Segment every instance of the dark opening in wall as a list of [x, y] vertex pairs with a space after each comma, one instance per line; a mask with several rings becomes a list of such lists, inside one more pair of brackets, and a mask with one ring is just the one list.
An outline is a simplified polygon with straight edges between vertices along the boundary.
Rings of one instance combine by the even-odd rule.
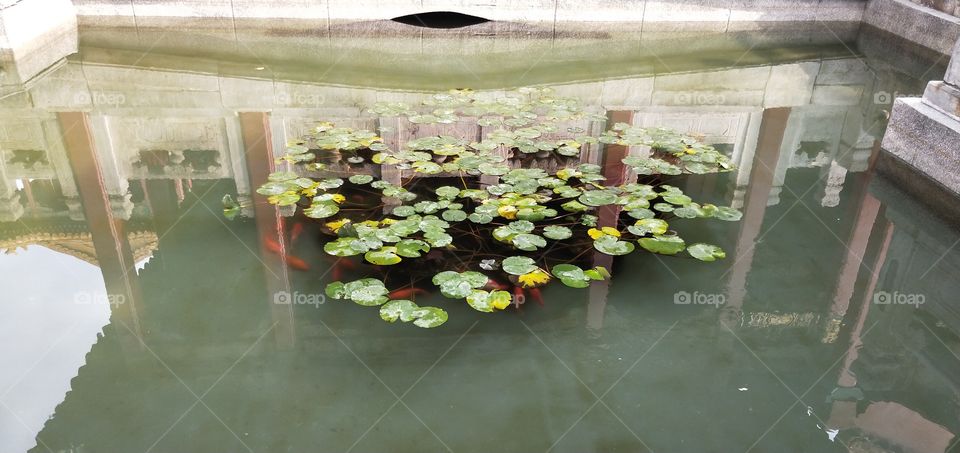
[[444, 29], [460, 28], [487, 22], [490, 20], [484, 18], [455, 12], [443, 11], [420, 13], [397, 17], [391, 20], [397, 22], [420, 27]]

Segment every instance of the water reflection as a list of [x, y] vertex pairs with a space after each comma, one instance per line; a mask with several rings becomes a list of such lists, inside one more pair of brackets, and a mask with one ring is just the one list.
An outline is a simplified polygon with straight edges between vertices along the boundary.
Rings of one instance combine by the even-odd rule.
[[[552, 286], [544, 291], [545, 306], [525, 305], [522, 312], [483, 317], [432, 294], [424, 297], [451, 310], [451, 320], [441, 331], [416, 331], [373, 321], [347, 304], [277, 304], [275, 293], [320, 294], [332, 268], [316, 237], [289, 244], [285, 216], [250, 193], [273, 170], [275, 153], [319, 119], [371, 130], [388, 122], [357, 107], [385, 100], [419, 101], [424, 94], [355, 85], [344, 87], [213, 70], [189, 72], [178, 66], [201, 63], [167, 55], [172, 67], [106, 61], [104, 49], [89, 48], [20, 94], [1, 100], [0, 245], [4, 284], [13, 290], [3, 344], [17, 344], [17, 356], [5, 351], [3, 361], [38, 360], [24, 375], [47, 374], [71, 385], [66, 395], [5, 378], [4, 415], [5, 449], [43, 451], [304, 451], [322, 445], [323, 451], [489, 451], [491, 432], [510, 450], [601, 451], [947, 451], [960, 428], [957, 413], [959, 319], [955, 305], [958, 231], [870, 172], [885, 120], [876, 92], [908, 92], [926, 83], [911, 67], [881, 71], [863, 56], [775, 62], [744, 68], [657, 71], [652, 75], [610, 79], [602, 72], [588, 81], [555, 85], [559, 93], [587, 99], [617, 121], [677, 128], [726, 150], [739, 165], [736, 174], [689, 177], [681, 182], [685, 193], [745, 211], [741, 223], [688, 226], [732, 252], [717, 266], [638, 253], [616, 260], [598, 253], [593, 263], [617, 269], [616, 278], [579, 292]], [[65, 350], [35, 338], [60, 333], [65, 313], [84, 320], [84, 333]], [[32, 276], [43, 273], [64, 282], [75, 271], [76, 290], [47, 295]], [[234, 223], [221, 218], [219, 200], [223, 193], [235, 194], [246, 210]], [[436, 133], [431, 128], [395, 123], [394, 144]], [[602, 163], [630, 150], [609, 147], [585, 152], [587, 162]], [[925, 296], [920, 306], [877, 301], [880, 293]], [[283, 258], [290, 247], [315, 267], [308, 273], [291, 268]], [[722, 305], [683, 303], [686, 296], [721, 294]], [[83, 291], [104, 295], [106, 304], [77, 304]], [[76, 368], [43, 359], [48, 349], [64, 355]], [[629, 178], [622, 167], [604, 166], [608, 179]], [[74, 269], [91, 270], [97, 265], [100, 280]], [[56, 266], [69, 254], [70, 270]], [[618, 213], [601, 212], [601, 224]], [[104, 328], [91, 348], [91, 335]]]

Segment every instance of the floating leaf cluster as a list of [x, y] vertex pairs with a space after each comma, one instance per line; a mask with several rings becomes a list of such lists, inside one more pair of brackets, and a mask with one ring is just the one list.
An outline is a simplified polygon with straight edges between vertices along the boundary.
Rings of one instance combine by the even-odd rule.
[[[477, 136], [430, 135], [414, 138], [391, 148], [377, 133], [321, 123], [305, 138], [290, 143], [282, 160], [291, 164], [292, 171], [276, 172], [256, 191], [278, 206], [298, 206], [303, 216], [322, 220], [326, 254], [343, 259], [360, 258], [383, 277], [328, 284], [327, 295], [368, 306], [380, 306], [380, 317], [389, 322], [411, 322], [420, 327], [436, 327], [447, 320], [447, 312], [435, 307], [422, 307], [404, 297], [392, 301], [384, 282], [398, 274], [434, 285], [445, 298], [462, 299], [477, 311], [492, 312], [522, 303], [520, 296], [555, 279], [568, 287], [583, 288], [611, 277], [606, 268], [576, 265], [587, 250], [620, 257], [640, 249], [661, 255], [685, 254], [708, 263], [725, 257], [719, 246], [702, 243], [687, 244], [670, 225], [676, 219], [740, 220], [741, 212], [729, 207], [696, 202], [676, 186], [664, 183], [670, 176], [728, 171], [733, 168], [726, 154], [689, 136], [659, 128], [641, 128], [619, 122], [600, 134], [590, 134], [576, 124], [601, 122], [605, 117], [585, 110], [578, 100], [557, 96], [547, 88], [526, 88], [504, 96], [484, 96], [469, 90], [454, 90], [429, 96], [420, 106], [394, 102], [377, 103], [368, 112], [385, 117], [396, 117], [413, 124], [474, 124], [483, 131]], [[630, 167], [638, 177], [618, 185], [607, 184], [604, 170], [581, 153], [587, 146], [630, 146], [631, 154], [620, 162], [606, 162], [616, 174]], [[326, 170], [323, 162], [344, 159], [357, 167], [346, 179]], [[550, 160], [551, 165], [535, 165], [527, 156]], [[423, 261], [409, 268], [395, 266], [410, 260]]]

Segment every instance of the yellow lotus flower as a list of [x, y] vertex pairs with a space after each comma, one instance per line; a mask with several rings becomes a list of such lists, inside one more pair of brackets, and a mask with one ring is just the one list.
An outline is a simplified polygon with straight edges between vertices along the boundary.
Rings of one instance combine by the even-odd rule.
[[546, 283], [551, 279], [550, 275], [541, 269], [538, 269], [532, 272], [519, 276], [518, 280], [524, 288], [529, 288], [539, 286]]
[[339, 194], [334, 194], [332, 195], [332, 199], [335, 203], [340, 204], [344, 202], [345, 200], [345, 196], [342, 196], [344, 195], [337, 193]]
[[508, 206], [502, 206], [498, 208], [498, 214], [503, 217], [507, 219], [512, 220], [516, 218], [517, 213], [518, 209], [514, 206], [506, 205]]
[[494, 308], [501, 310], [506, 309], [510, 304], [512, 300], [512, 297], [510, 293], [506, 291], [492, 291], [489, 296], [488, 300]]
[[339, 220], [326, 223], [325, 226], [326, 226], [332, 230], [333, 232], [337, 232], [340, 228], [347, 224], [351, 222], [349, 219], [343, 219]]
[[621, 237], [621, 233], [617, 229], [610, 227], [603, 227], [600, 229], [592, 228], [588, 230], [588, 234], [591, 238], [595, 240], [601, 238], [599, 237], [608, 236]]

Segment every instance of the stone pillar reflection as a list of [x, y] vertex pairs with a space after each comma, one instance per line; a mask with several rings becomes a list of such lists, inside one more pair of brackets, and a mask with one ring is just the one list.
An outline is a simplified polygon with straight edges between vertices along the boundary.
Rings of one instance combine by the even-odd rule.
[[[263, 264], [267, 292], [266, 297], [275, 326], [274, 331], [276, 344], [283, 348], [293, 347], [295, 340], [295, 322], [292, 304], [276, 303], [282, 300], [277, 294], [291, 294], [291, 288], [288, 270], [284, 260], [288, 251], [284, 231], [284, 221], [279, 208], [264, 202], [256, 202], [253, 209], [260, 245], [260, 257]], [[268, 114], [259, 112], [244, 112], [239, 114], [240, 125], [250, 187], [258, 187], [267, 182], [269, 176], [275, 169], [275, 158]]]
[[750, 181], [744, 198], [743, 217], [740, 223], [740, 229], [727, 288], [727, 302], [721, 312], [720, 323], [730, 328], [734, 328], [740, 325], [742, 314], [742, 307], [746, 293], [747, 277], [751, 267], [757, 241], [761, 231], [780, 156], [784, 135], [791, 113], [791, 108], [773, 108], [764, 111], [758, 136], [756, 150], [751, 164]]
[[[122, 324], [117, 330], [123, 338], [127, 330], [140, 339], [144, 336], [141, 325], [142, 307], [141, 291], [133, 255], [126, 231], [126, 222], [117, 216], [104, 183], [96, 146], [87, 116], [81, 112], [61, 112], [58, 116], [67, 155], [72, 172], [76, 176], [77, 188], [106, 288], [111, 301], [111, 320]], [[143, 345], [138, 341], [137, 347]]]

